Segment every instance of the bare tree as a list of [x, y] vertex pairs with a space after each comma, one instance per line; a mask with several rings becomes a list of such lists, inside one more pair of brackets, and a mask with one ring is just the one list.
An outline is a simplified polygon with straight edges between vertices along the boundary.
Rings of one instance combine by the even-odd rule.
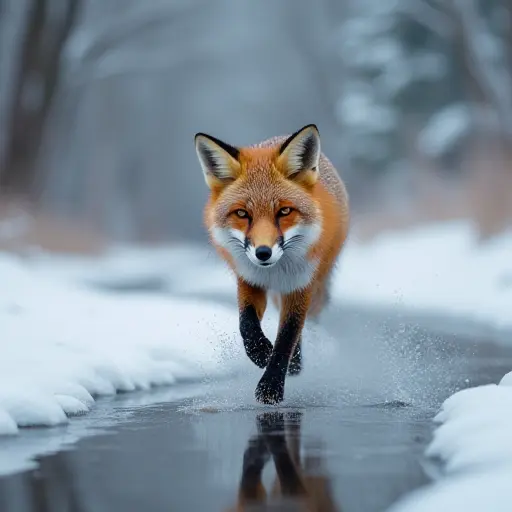
[[21, 41], [20, 62], [17, 70], [11, 102], [8, 114], [5, 154], [0, 169], [0, 191], [19, 195], [30, 196], [35, 177], [38, 151], [41, 143], [45, 122], [58, 83], [61, 52], [78, 15], [81, 0], [56, 1], [52, 0], [30, 0]]

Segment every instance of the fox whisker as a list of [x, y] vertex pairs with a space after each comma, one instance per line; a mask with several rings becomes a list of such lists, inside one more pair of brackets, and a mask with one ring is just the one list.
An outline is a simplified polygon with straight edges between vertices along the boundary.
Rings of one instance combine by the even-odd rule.
[[235, 237], [233, 237], [228, 240], [228, 244], [233, 252], [244, 256], [245, 258], [246, 250], [245, 244]]
[[304, 235], [298, 234], [293, 236], [289, 239], [282, 245], [282, 249], [284, 250], [298, 244], [301, 241], [305, 238]]

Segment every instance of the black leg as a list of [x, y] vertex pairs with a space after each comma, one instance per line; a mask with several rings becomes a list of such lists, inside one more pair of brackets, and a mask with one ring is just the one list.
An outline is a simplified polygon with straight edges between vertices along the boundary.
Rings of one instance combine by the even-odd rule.
[[239, 316], [240, 332], [243, 339], [244, 347], [247, 355], [259, 368], [265, 368], [270, 358], [273, 348], [271, 343], [264, 334], [261, 328], [261, 322], [266, 308], [267, 300], [266, 292], [262, 289], [253, 286], [238, 278], [238, 294]]
[[309, 303], [309, 294], [305, 292], [297, 292], [283, 297], [283, 307], [281, 315], [280, 328], [271, 356], [264, 373], [257, 386], [255, 393], [256, 399], [261, 402], [267, 404], [276, 404], [281, 402], [284, 397], [285, 380], [288, 368], [289, 362], [301, 333], [305, 320], [307, 310]]
[[240, 310], [240, 332], [243, 339], [244, 347], [247, 355], [258, 367], [262, 368], [266, 367], [272, 353], [272, 344], [266, 337], [261, 329], [261, 325], [254, 306], [250, 305]]
[[300, 336], [295, 347], [293, 354], [288, 367], [288, 375], [297, 375], [301, 373], [302, 367], [302, 341]]

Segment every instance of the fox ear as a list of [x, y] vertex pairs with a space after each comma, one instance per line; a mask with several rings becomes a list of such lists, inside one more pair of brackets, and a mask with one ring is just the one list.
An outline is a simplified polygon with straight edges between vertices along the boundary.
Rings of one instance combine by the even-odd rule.
[[315, 124], [310, 124], [302, 128], [290, 136], [281, 146], [278, 159], [278, 165], [287, 178], [306, 184], [313, 185], [316, 181], [318, 177], [318, 169], [320, 156], [321, 152], [320, 137], [318, 130]]
[[195, 144], [197, 155], [203, 171], [205, 180], [209, 188], [222, 187], [234, 180], [238, 177], [240, 169], [240, 164], [238, 160], [239, 154], [239, 150], [235, 147], [229, 145], [214, 137], [203, 133], [197, 133], [195, 136]]

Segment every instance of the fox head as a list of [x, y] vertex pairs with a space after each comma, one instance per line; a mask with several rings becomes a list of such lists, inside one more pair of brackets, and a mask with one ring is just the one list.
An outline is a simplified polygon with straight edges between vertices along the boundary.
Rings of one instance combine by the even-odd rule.
[[322, 225], [321, 213], [313, 193], [318, 179], [320, 155], [320, 139], [317, 127], [311, 124], [302, 128], [286, 139], [281, 138], [280, 142], [270, 146], [234, 147], [201, 132], [195, 135], [195, 146], [205, 180], [211, 192], [210, 201], [206, 213], [206, 221], [214, 241], [229, 252], [236, 263], [246, 265], [248, 260], [259, 269], [271, 268], [279, 263], [286, 267], [293, 267], [293, 262], [306, 257], [310, 248], [319, 238]]

